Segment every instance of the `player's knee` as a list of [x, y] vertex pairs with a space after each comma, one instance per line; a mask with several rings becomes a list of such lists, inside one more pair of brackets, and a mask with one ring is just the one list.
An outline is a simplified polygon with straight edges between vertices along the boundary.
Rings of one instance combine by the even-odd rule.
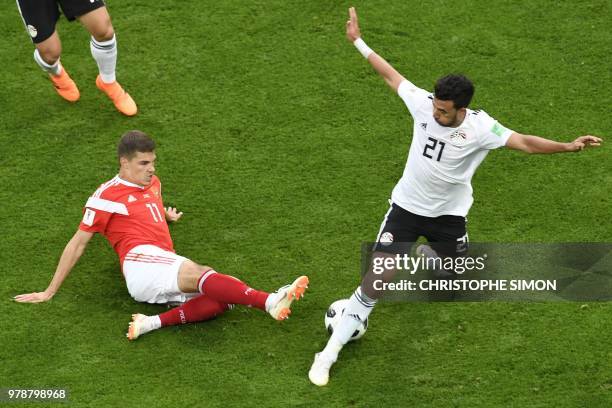
[[60, 58], [61, 54], [61, 46], [58, 42], [58, 44], [50, 44], [42, 46], [37, 47], [39, 53], [41, 57], [47, 64], [52, 65]]
[[178, 281], [179, 289], [185, 293], [189, 293], [201, 291], [200, 285], [202, 279], [207, 277], [206, 273], [212, 271], [212, 268], [202, 265], [197, 264], [187, 259], [181, 266], [178, 273]]
[[100, 24], [96, 26], [92, 33], [92, 35], [96, 41], [102, 42], [111, 40], [115, 34], [114, 29], [109, 18]]
[[213, 268], [209, 266], [203, 265], [197, 265], [198, 271], [198, 273], [201, 277], [201, 275], [213, 270]]
[[192, 278], [197, 280], [204, 274], [212, 270], [212, 268], [208, 266], [202, 265], [197, 264], [193, 262], [187, 262], [183, 268], [184, 272], [184, 275]]

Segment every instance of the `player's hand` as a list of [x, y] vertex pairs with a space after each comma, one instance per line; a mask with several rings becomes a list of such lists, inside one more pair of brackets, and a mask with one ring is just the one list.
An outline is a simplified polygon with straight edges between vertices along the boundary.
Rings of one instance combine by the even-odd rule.
[[172, 207], [166, 207], [165, 210], [166, 220], [171, 222], [175, 222], [179, 220], [182, 216], [184, 212], [177, 212], [177, 209]]
[[602, 139], [598, 137], [590, 135], [584, 135], [586, 136], [581, 136], [577, 138], [577, 139], [570, 143], [570, 147], [569, 150], [577, 152], [582, 150], [587, 147], [600, 146], [602, 141]]
[[44, 291], [46, 292], [38, 292], [26, 294], [21, 294], [14, 297], [14, 301], [22, 303], [39, 303], [48, 301], [52, 298], [54, 294]]
[[353, 42], [362, 36], [358, 25], [358, 20], [356, 11], [354, 7], [349, 7], [349, 19], [346, 24], [346, 33], [347, 39], [351, 42]]

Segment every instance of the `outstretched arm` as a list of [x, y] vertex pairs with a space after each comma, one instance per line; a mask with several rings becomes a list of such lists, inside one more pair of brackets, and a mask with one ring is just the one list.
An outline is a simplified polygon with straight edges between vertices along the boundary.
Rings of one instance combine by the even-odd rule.
[[55, 273], [50, 284], [44, 292], [38, 292], [18, 295], [14, 298], [16, 302], [31, 303], [36, 303], [48, 301], [54, 296], [70, 272], [83, 253], [88, 243], [93, 235], [93, 233], [83, 231], [79, 229], [67, 244], [61, 256]]
[[596, 146], [600, 146], [602, 139], [591, 135], [580, 136], [572, 142], [566, 143], [559, 142], [531, 135], [526, 135], [514, 132], [507, 141], [506, 146], [509, 148], [522, 151], [528, 153], [548, 154], [566, 152], [577, 152], [582, 150], [587, 147]]
[[368, 47], [362, 39], [358, 22], [357, 14], [355, 8], [352, 6], [349, 10], [349, 19], [346, 24], [346, 35], [348, 40], [354, 44], [361, 53], [368, 61], [377, 73], [383, 77], [386, 82], [393, 90], [397, 92], [398, 87], [405, 78], [399, 73], [385, 60]]

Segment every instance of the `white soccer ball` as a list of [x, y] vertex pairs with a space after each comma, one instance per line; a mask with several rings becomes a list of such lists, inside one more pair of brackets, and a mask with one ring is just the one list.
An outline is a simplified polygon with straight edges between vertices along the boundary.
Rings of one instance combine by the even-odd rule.
[[[348, 304], [349, 299], [342, 299], [334, 302], [330, 305], [326, 312], [324, 322], [325, 320], [325, 326], [329, 334], [331, 335], [339, 322]], [[362, 337], [365, 333], [367, 329], [368, 325], [368, 319], [367, 319], [359, 325], [349, 340], [350, 341], [356, 340]]]

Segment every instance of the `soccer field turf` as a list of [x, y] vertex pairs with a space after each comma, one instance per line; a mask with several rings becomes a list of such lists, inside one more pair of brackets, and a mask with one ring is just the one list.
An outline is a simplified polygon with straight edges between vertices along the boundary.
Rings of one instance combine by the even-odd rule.
[[[610, 1], [540, 2], [367, 1], [355, 3], [322, 1], [108, 1], [119, 45], [118, 79], [140, 106], [136, 118], [123, 118], [94, 86], [97, 69], [90, 55], [88, 33], [62, 17], [57, 27], [63, 42], [62, 62], [81, 89], [81, 100], [73, 105], [61, 100], [32, 58], [33, 49], [13, 1], [0, 3], [0, 47], [3, 63], [0, 78], [0, 175], [2, 284], [0, 355], [0, 388], [68, 388], [72, 406], [212, 406], [309, 406], [612, 407], [612, 308], [609, 303], [381, 303], [372, 314], [367, 335], [344, 349], [325, 389], [313, 386], [306, 376], [314, 355], [327, 341], [323, 313], [332, 301], [349, 296], [359, 282], [360, 242], [373, 240], [388, 206], [387, 197], [403, 171], [413, 123], [403, 103], [385, 85], [344, 36], [347, 7], [357, 6], [364, 40], [413, 83], [430, 90], [436, 78], [450, 72], [465, 72], [477, 86], [473, 107], [482, 108], [510, 129], [563, 141], [588, 133], [605, 138], [604, 146], [577, 154], [531, 156], [504, 149], [491, 152], [473, 178], [475, 202], [469, 216], [470, 239], [479, 242], [612, 242], [610, 222], [612, 171], [610, 145], [611, 60]], [[158, 141], [157, 171], [164, 184], [164, 201], [186, 213], [170, 230], [178, 253], [271, 291], [301, 274], [310, 275], [310, 290], [286, 322], [278, 323], [259, 311], [239, 307], [211, 322], [161, 329], [130, 344], [124, 336], [131, 313], [156, 314], [164, 307], [135, 303], [127, 293], [115, 254], [103, 237], [95, 237], [58, 294], [46, 304], [16, 304], [12, 296], [46, 288], [63, 248], [77, 228], [85, 201], [98, 185], [116, 175], [116, 142], [129, 129], [142, 129]]]

